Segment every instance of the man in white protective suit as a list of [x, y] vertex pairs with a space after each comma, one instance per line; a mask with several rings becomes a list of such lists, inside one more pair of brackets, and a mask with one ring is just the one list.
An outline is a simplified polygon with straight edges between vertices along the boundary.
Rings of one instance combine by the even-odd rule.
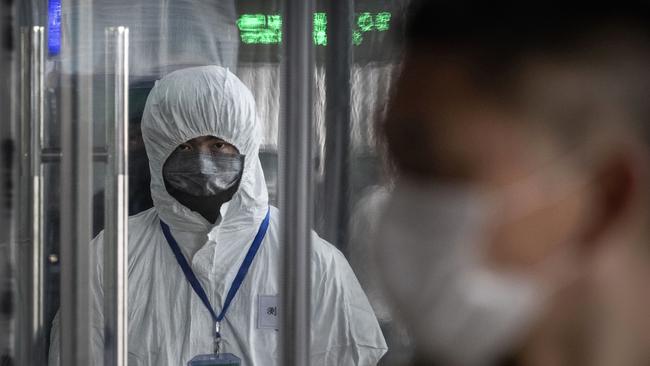
[[[175, 71], [157, 82], [148, 98], [142, 122], [142, 132], [150, 162], [152, 195], [155, 207], [129, 218], [129, 238], [128, 339], [129, 365], [186, 365], [194, 356], [213, 353], [217, 342], [221, 352], [234, 355], [246, 366], [270, 366], [279, 364], [281, 332], [278, 321], [279, 278], [282, 248], [278, 209], [268, 206], [267, 189], [258, 155], [260, 136], [253, 96], [240, 80], [226, 69], [214, 65]], [[355, 276], [343, 255], [330, 244], [313, 234], [312, 272], [311, 365], [375, 365], [386, 351], [387, 347], [372, 309]], [[102, 364], [104, 339], [102, 274], [103, 231], [91, 243], [96, 266], [92, 279], [92, 305], [97, 315], [92, 320], [93, 363]], [[54, 320], [49, 365], [59, 365], [59, 314]]]

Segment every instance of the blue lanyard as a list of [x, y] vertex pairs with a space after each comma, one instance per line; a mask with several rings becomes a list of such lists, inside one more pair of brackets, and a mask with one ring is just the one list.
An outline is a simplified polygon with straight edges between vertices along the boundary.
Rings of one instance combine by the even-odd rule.
[[[221, 312], [217, 315], [213, 308], [205, 291], [182, 253], [178, 244], [171, 233], [169, 226], [161, 220], [160, 222], [163, 233], [179, 265], [184, 273], [187, 280], [193, 289], [210, 313], [214, 321], [217, 326], [224, 317], [230, 305], [246, 276], [256, 254], [266, 234], [270, 219], [270, 209], [269, 209], [247, 253], [229, 290]], [[216, 331], [216, 336], [220, 337], [219, 331]]]

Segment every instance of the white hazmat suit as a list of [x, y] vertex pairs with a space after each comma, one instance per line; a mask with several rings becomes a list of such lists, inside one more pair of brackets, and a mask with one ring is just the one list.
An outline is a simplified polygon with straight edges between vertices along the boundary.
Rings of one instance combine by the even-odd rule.
[[[175, 71], [156, 83], [148, 99], [143, 118], [142, 131], [150, 163], [154, 208], [129, 218], [129, 250], [128, 327], [129, 365], [185, 365], [194, 355], [210, 353], [213, 347], [213, 322], [210, 314], [188, 283], [161, 231], [160, 219], [167, 223], [215, 309], [219, 313], [232, 282], [268, 210], [267, 190], [258, 154], [260, 134], [252, 95], [239, 79], [224, 68], [208, 66]], [[312, 273], [311, 365], [375, 365], [387, 348], [373, 311], [354, 274], [342, 254], [330, 244], [313, 234]], [[279, 278], [282, 249], [279, 234], [279, 212], [272, 206], [268, 231], [245, 279], [221, 324], [222, 352], [233, 353], [247, 366], [270, 366], [279, 364], [281, 329], [277, 330], [277, 316], [272, 310], [280, 292]], [[208, 135], [216, 136], [235, 146], [246, 157], [243, 175], [239, 189], [230, 202], [221, 207], [221, 216], [216, 225], [179, 203], [166, 191], [162, 173], [163, 164], [178, 145], [196, 137]], [[92, 336], [95, 364], [101, 364], [103, 341], [102, 292], [103, 231], [92, 242], [95, 264], [92, 280], [92, 304], [97, 315], [92, 320]], [[59, 319], [56, 315], [50, 353], [50, 365], [59, 365]]]

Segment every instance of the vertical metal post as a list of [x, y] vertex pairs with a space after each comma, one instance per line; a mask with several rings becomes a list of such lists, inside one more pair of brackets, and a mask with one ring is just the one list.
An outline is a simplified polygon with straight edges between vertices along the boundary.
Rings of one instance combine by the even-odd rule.
[[326, 58], [326, 125], [325, 158], [323, 193], [325, 203], [322, 208], [324, 213], [324, 227], [322, 233], [324, 238], [341, 248], [347, 244], [347, 236], [349, 221], [349, 160], [351, 101], [352, 30], [354, 11], [354, 1], [348, 0], [330, 0], [328, 10], [328, 41], [329, 45]]
[[106, 50], [106, 95], [108, 158], [105, 199], [104, 264], [104, 366], [127, 366], [127, 349], [128, 341], [127, 316], [128, 224], [128, 100], [129, 29], [124, 27], [112, 27], [105, 30]]
[[[16, 246], [15, 245], [16, 221], [14, 214], [16, 207], [14, 193], [18, 175], [16, 171], [17, 164], [14, 144], [16, 124], [14, 117], [16, 112], [14, 86], [12, 78], [14, 74], [14, 33], [13, 14], [14, 8], [11, 1], [0, 2], [0, 112], [0, 164], [0, 228], [0, 249], [4, 253], [0, 261], [0, 300], [5, 304], [14, 302], [15, 290], [12, 286], [14, 275]], [[3, 349], [2, 357], [8, 356], [7, 352], [11, 352], [16, 336], [14, 328], [15, 320], [15, 311], [9, 313], [5, 307], [4, 319], [0, 319], [0, 327], [5, 330], [0, 335], [0, 345]]]
[[39, 364], [45, 360], [44, 334], [44, 256], [43, 233], [42, 177], [41, 154], [43, 134], [44, 98], [44, 64], [45, 56], [44, 27], [36, 26], [21, 30], [21, 97], [20, 162], [19, 195], [21, 199], [18, 248], [20, 265], [22, 272], [19, 281], [20, 302], [25, 306], [22, 308], [18, 326], [21, 333], [21, 360], [28, 360], [29, 364]]
[[[3, 111], [0, 115], [0, 182], [0, 223], [5, 228], [14, 227], [8, 224], [13, 221], [11, 217], [11, 212], [13, 208], [13, 193], [11, 187], [14, 176], [12, 168], [16, 164], [12, 160], [14, 156], [11, 142], [13, 138], [14, 121], [12, 117], [15, 111], [13, 107], [14, 97], [12, 90], [13, 60], [14, 54], [13, 7], [10, 1], [0, 2], [0, 111]], [[0, 243], [8, 243], [11, 239], [12, 230], [6, 230], [0, 231]]]
[[282, 365], [308, 366], [310, 361], [311, 240], [312, 208], [312, 116], [313, 52], [311, 41], [314, 1], [310, 0], [283, 1], [283, 48], [281, 86], [282, 119], [280, 131], [280, 169], [282, 180], [280, 184], [281, 222], [282, 240], [285, 244], [284, 251], [282, 307]]
[[[14, 98], [12, 78], [13, 72], [14, 42], [13, 7], [10, 1], [0, 2], [0, 112], [0, 159], [0, 223], [5, 230], [0, 231], [0, 243], [8, 243], [11, 239], [14, 226], [12, 217], [13, 203], [13, 193], [12, 186], [15, 176], [12, 169], [15, 165], [12, 142], [13, 138], [14, 122], [13, 115], [15, 111], [13, 107]], [[7, 265], [9, 262], [9, 255], [7, 255]], [[4, 270], [1, 264], [0, 270]]]
[[[60, 311], [61, 323], [61, 364], [68, 366], [83, 366], [91, 364], [90, 319], [90, 282], [91, 270], [95, 265], [89, 252], [92, 229], [92, 152], [93, 110], [92, 49], [93, 29], [92, 2], [85, 0], [70, 0], [67, 5], [71, 9], [69, 38], [62, 40], [62, 59], [71, 64], [62, 67], [70, 72], [62, 76], [62, 106], [61, 132], [62, 148], [61, 179], [61, 303]], [[97, 354], [103, 350], [91, 350]]]

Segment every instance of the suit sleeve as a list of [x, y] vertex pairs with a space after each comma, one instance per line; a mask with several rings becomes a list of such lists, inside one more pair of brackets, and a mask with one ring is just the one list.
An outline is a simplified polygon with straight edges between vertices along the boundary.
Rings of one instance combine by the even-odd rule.
[[311, 365], [316, 366], [334, 365], [341, 366], [365, 366], [376, 365], [381, 358], [387, 351], [387, 347], [376, 317], [357, 279], [344, 256], [336, 249], [319, 238], [315, 238], [314, 246], [323, 245], [320, 241], [326, 244], [328, 250], [322, 255], [315, 254], [315, 258], [312, 262], [312, 288], [315, 292], [312, 296], [312, 342]]

